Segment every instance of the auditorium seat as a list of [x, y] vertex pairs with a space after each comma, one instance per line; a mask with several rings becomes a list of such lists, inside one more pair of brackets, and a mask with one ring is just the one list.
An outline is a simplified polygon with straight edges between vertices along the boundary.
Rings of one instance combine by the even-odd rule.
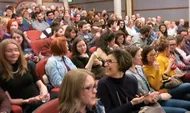
[[55, 99], [50, 101], [44, 104], [39, 107], [34, 111], [31, 113], [59, 113], [58, 107], [59, 105], [58, 98]]

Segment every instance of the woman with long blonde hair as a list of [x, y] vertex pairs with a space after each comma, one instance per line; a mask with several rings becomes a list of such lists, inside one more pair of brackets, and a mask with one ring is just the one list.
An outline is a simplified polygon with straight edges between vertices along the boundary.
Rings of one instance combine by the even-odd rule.
[[30, 113], [39, 106], [45, 101], [48, 101], [50, 98], [46, 87], [38, 77], [35, 71], [35, 68], [30, 63], [26, 61], [21, 49], [21, 48], [18, 44], [14, 39], [5, 39], [7, 40], [3, 40], [0, 44], [0, 68], [1, 66], [0, 73], [1, 74], [0, 81], [0, 85], [5, 92], [9, 99], [11, 103], [11, 104], [18, 105], [22, 107], [24, 113]]
[[83, 69], [74, 69], [76, 70], [72, 70], [66, 74], [64, 78], [60, 89], [59, 102], [59, 109], [60, 113], [105, 113], [103, 109], [103, 107], [98, 104], [97, 103], [96, 94], [97, 92], [96, 87], [96, 83], [94, 78], [94, 74], [87, 70]]

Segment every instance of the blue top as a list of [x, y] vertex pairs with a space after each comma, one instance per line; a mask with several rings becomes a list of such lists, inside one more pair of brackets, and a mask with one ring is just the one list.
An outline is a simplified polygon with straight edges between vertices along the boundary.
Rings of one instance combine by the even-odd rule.
[[70, 69], [70, 70], [75, 69], [76, 69], [76, 67], [68, 57], [64, 56], [64, 61], [63, 62], [63, 58], [59, 56], [51, 56], [48, 60], [45, 66], [45, 70], [50, 82], [52, 86], [56, 87], [60, 87], [62, 82], [65, 75], [68, 71], [66, 66], [65, 66], [64, 62], [65, 60], [65, 62]]

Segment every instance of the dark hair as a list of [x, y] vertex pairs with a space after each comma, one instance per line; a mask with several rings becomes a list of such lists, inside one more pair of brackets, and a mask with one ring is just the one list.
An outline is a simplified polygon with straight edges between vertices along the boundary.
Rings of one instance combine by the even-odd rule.
[[54, 20], [53, 18], [52, 24], [59, 24], [60, 26], [60, 22], [64, 19], [60, 18], [55, 18]]
[[125, 73], [132, 65], [132, 57], [129, 52], [119, 49], [116, 49], [112, 51], [108, 54], [110, 55], [110, 54], [114, 56], [117, 61], [118, 65], [118, 70], [124, 72]]
[[76, 27], [72, 26], [67, 26], [65, 30], [64, 36], [67, 38], [70, 38], [70, 33], [73, 29], [76, 33], [76, 35], [78, 31]]
[[144, 25], [139, 29], [139, 32], [142, 34], [146, 34], [144, 33], [150, 32], [151, 29], [150, 26]]
[[13, 6], [9, 6], [7, 7], [6, 7], [5, 11], [10, 10], [13, 12], [14, 9]]
[[[164, 24], [161, 24], [159, 27], [159, 31], [166, 37], [168, 37], [167, 28], [168, 27]], [[164, 32], [161, 31], [161, 27], [164, 26], [166, 29], [166, 31]]]
[[177, 35], [176, 38], [176, 42], [178, 46], [184, 39], [185, 38], [181, 35]]
[[107, 55], [110, 51], [110, 48], [108, 46], [108, 42], [112, 41], [115, 37], [115, 34], [113, 32], [109, 31], [107, 32], [106, 32], [103, 34], [102, 35], [99, 42], [101, 43], [98, 45]]
[[85, 21], [80, 21], [78, 24], [78, 27], [79, 29], [82, 28], [84, 25], [89, 24]]
[[184, 28], [177, 33], [180, 34], [182, 33], [180, 32], [187, 32], [188, 34], [188, 30]]
[[52, 11], [48, 11], [47, 13], [46, 11], [46, 16], [48, 16], [51, 12], [54, 16], [54, 12]]
[[34, 14], [36, 18], [40, 13], [41, 15], [41, 12], [40, 12], [35, 12]]
[[21, 48], [24, 52], [24, 49], [29, 48], [31, 48], [30, 45], [25, 38], [25, 37], [22, 31], [20, 30], [15, 30], [12, 34], [11, 36], [13, 36], [14, 33], [19, 34], [21, 37], [22, 35], [23, 40], [21, 44]]
[[146, 64], [147, 66], [148, 62], [147, 56], [150, 51], [154, 50], [154, 47], [152, 46], [147, 45], [143, 47], [143, 50], [141, 55], [142, 57], [142, 61], [145, 66]]
[[109, 19], [111, 20], [108, 20], [107, 26], [110, 27], [111, 27], [111, 25], [115, 24], [113, 23], [117, 21], [113, 19]]
[[132, 45], [125, 47], [125, 50], [129, 52], [133, 58], [134, 58], [136, 54], [140, 49], [139, 47]]
[[154, 24], [152, 22], [148, 22], [147, 25], [152, 25], [153, 28], [154, 26]]
[[119, 32], [118, 30], [115, 34], [115, 43], [119, 46], [120, 46], [118, 42], [117, 41], [118, 37], [119, 38], [122, 34], [124, 38], [124, 40], [122, 44], [126, 45], [126, 38], [125, 33], [119, 30]]
[[84, 41], [87, 47], [86, 53], [88, 54], [89, 52], [88, 45], [86, 41], [85, 42], [84, 38], [82, 38], [78, 37], [74, 39], [72, 47], [72, 51], [73, 57], [74, 55], [79, 56], [80, 54], [77, 49], [77, 46], [78, 42], [83, 41]]
[[15, 14], [15, 19], [18, 17], [22, 17], [24, 16], [20, 13], [16, 13], [18, 14]]

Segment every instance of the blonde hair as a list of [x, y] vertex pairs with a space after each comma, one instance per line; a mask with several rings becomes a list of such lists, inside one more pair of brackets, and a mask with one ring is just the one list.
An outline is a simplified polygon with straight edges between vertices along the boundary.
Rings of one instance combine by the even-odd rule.
[[25, 59], [23, 54], [22, 53], [21, 47], [19, 46], [17, 42], [13, 39], [5, 39], [7, 40], [3, 40], [0, 44], [0, 64], [2, 68], [3, 76], [2, 75], [3, 79], [4, 79], [8, 81], [9, 80], [12, 78], [14, 78], [15, 74], [13, 74], [12, 67], [12, 66], [6, 58], [5, 54], [7, 45], [9, 44], [13, 44], [17, 46], [18, 48], [19, 53], [20, 51], [20, 55], [17, 61], [18, 65], [18, 73], [15, 75], [21, 75], [21, 76], [26, 72], [27, 68], [27, 61]]
[[0, 16], [0, 25], [7, 26], [8, 22], [10, 19], [10, 17]]
[[94, 74], [87, 70], [83, 69], [76, 69], [68, 72], [65, 76], [62, 82], [61, 89], [60, 87], [59, 100], [59, 109], [60, 113], [76, 113], [78, 109], [79, 109], [81, 105], [81, 101], [80, 94], [81, 90], [84, 86], [85, 81], [88, 75], [92, 76], [94, 79]]

